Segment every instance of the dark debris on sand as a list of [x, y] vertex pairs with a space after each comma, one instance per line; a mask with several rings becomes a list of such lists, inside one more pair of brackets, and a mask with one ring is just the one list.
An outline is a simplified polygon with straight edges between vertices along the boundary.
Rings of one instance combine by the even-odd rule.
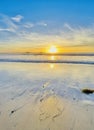
[[11, 115], [15, 113], [16, 111], [17, 110], [12, 110], [10, 114]]
[[93, 94], [94, 93], [94, 89], [82, 89], [82, 93], [89, 95], [89, 94]]

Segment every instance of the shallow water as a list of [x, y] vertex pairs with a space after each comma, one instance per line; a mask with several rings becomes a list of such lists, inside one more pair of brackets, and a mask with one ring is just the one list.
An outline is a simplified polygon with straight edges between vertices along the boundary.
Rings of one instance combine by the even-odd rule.
[[4, 62], [0, 62], [0, 130], [64, 130], [94, 130], [94, 94], [86, 95], [80, 91], [84, 88], [89, 88], [93, 89], [94, 87], [94, 67], [93, 65], [83, 64], [70, 64], [40, 63], [24, 63]]
[[82, 64], [80, 63], [85, 64], [85, 63], [88, 64], [94, 64], [94, 54], [91, 55], [91, 56], [87, 54], [88, 55], [79, 56], [81, 55], [70, 56], [72, 55], [65, 55], [67, 56], [63, 55], [34, 55], [30, 54], [32, 55], [28, 55], [24, 54], [26, 55], [16, 54], [18, 55], [14, 54], [15, 55], [7, 54], [0, 54], [0, 62], [22, 62], [29, 63], [27, 62], [34, 63], [41, 63], [39, 62], [44, 63], [52, 63], [50, 62], [59, 63], [67, 63], [65, 62], [69, 63], [74, 64], [72, 63], [78, 64], [76, 63]]

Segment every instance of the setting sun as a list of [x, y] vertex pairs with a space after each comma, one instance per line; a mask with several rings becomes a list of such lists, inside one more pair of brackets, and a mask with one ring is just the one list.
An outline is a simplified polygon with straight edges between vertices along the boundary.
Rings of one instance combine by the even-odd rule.
[[55, 46], [51, 46], [48, 51], [50, 52], [48, 53], [57, 53], [57, 47]]

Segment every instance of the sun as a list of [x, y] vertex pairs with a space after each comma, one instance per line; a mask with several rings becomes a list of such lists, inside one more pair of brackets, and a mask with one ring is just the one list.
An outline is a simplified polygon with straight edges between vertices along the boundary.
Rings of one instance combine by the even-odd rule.
[[53, 53], [51, 54], [56, 53], [59, 51], [57, 51], [57, 47], [53, 45], [53, 46], [50, 47], [48, 51], [50, 52], [48, 53]]

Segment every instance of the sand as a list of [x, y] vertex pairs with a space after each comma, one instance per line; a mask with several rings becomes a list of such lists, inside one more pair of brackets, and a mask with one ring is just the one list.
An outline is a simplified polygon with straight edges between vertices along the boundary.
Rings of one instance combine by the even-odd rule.
[[53, 68], [51, 64], [36, 64], [6, 63], [1, 63], [0, 66], [0, 130], [94, 130], [94, 95], [93, 93], [88, 95], [81, 92], [83, 91], [80, 91], [84, 88], [89, 88], [93, 89], [94, 85], [93, 74], [94, 76], [94, 67], [91, 65], [81, 65], [53, 64]]

